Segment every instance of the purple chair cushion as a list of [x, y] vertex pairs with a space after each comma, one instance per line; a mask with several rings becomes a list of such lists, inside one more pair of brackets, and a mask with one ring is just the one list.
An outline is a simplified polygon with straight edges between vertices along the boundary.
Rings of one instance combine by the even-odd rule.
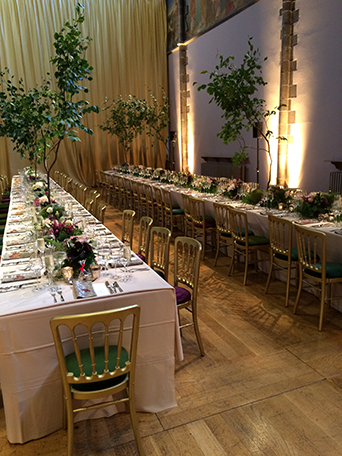
[[138, 257], [143, 261], [145, 262], [145, 256], [142, 254], [138, 253], [137, 256]]
[[177, 304], [181, 304], [191, 300], [191, 292], [186, 289], [182, 287], [175, 286], [174, 288], [176, 293], [176, 298]]

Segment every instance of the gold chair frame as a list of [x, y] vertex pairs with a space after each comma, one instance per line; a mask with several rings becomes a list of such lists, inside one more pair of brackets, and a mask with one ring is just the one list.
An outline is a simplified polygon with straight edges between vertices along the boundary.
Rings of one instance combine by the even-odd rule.
[[[50, 324], [53, 336], [62, 379], [64, 394], [63, 408], [66, 412], [68, 435], [68, 456], [73, 455], [74, 414], [81, 411], [92, 410], [121, 403], [128, 405], [133, 430], [138, 449], [140, 455], [144, 455], [138, 427], [138, 421], [135, 408], [135, 372], [140, 313], [140, 307], [136, 305], [129, 307], [92, 313], [51, 318]], [[116, 399], [112, 397], [108, 401], [74, 408], [73, 399], [87, 401], [103, 398], [109, 398], [117, 393], [126, 394]], [[78, 372], [69, 372], [66, 361], [72, 356], [78, 364]], [[85, 372], [86, 366], [84, 360], [86, 355], [90, 356], [88, 366], [92, 369], [91, 376]], [[128, 359], [123, 366], [119, 358], [128, 350]], [[98, 365], [98, 352], [102, 354], [102, 366]], [[123, 348], [124, 339], [127, 346]], [[64, 428], [66, 426], [64, 412]]]
[[202, 249], [202, 259], [204, 259], [205, 253], [206, 240], [209, 234], [210, 236], [211, 244], [214, 245], [215, 239], [215, 234], [216, 226], [206, 227], [205, 206], [204, 200], [197, 198], [193, 197], [189, 197], [189, 205], [192, 227], [192, 237], [196, 238], [198, 233], [203, 238]]
[[139, 227], [139, 237], [138, 254], [144, 255], [146, 263], [148, 262], [149, 249], [150, 245], [150, 236], [151, 228], [153, 223], [153, 219], [147, 216], [143, 216], [140, 218]]
[[133, 235], [134, 221], [135, 211], [127, 209], [123, 211], [122, 216], [122, 242], [127, 243], [128, 243], [132, 251], [133, 247]]
[[287, 275], [286, 288], [285, 308], [289, 306], [289, 295], [291, 280], [291, 273], [294, 268], [297, 274], [298, 271], [298, 262], [292, 259], [293, 226], [292, 221], [270, 214], [268, 216], [269, 231], [270, 247], [271, 248], [270, 255], [270, 268], [266, 285], [265, 293], [268, 293], [268, 291], [274, 268], [285, 271]]
[[234, 270], [235, 257], [239, 254], [243, 256], [245, 260], [245, 266], [243, 284], [245, 286], [247, 282], [247, 277], [249, 261], [249, 256], [251, 253], [254, 257], [255, 270], [257, 270], [257, 263], [264, 260], [258, 260], [257, 255], [257, 251], [269, 252], [270, 244], [254, 245], [250, 245], [249, 241], [247, 213], [229, 206], [229, 214], [231, 230], [233, 241], [233, 251], [228, 275], [230, 276]]
[[160, 223], [160, 226], [164, 226], [164, 210], [163, 197], [161, 189], [158, 185], [154, 185], [153, 187], [154, 193], [154, 197], [156, 202], [154, 214], [155, 217], [154, 220], [159, 226]]
[[166, 281], [168, 281], [169, 256], [170, 250], [171, 232], [168, 228], [164, 227], [152, 227], [150, 237], [150, 268], [158, 270], [162, 272]]
[[189, 301], [177, 305], [178, 314], [181, 309], [187, 309], [192, 315], [192, 323], [179, 324], [181, 329], [191, 326], [194, 326], [195, 333], [201, 356], [205, 355], [203, 344], [200, 333], [198, 323], [198, 315], [197, 304], [199, 277], [201, 253], [202, 249], [201, 243], [195, 239], [185, 236], [175, 238], [174, 259], [174, 286], [182, 285], [191, 292], [191, 298]]
[[221, 244], [225, 247], [226, 251], [226, 255], [228, 256], [228, 247], [232, 245], [233, 241], [230, 226], [229, 213], [229, 209], [228, 205], [220, 203], [214, 202], [213, 205], [215, 214], [216, 230], [216, 241], [217, 245], [214, 266], [218, 265], [217, 264], [220, 248]]
[[295, 225], [295, 229], [299, 262], [299, 283], [298, 290], [293, 312], [295, 314], [297, 311], [299, 301], [304, 282], [309, 287], [314, 288], [318, 291], [320, 298], [320, 312], [318, 330], [322, 331], [324, 312], [324, 306], [326, 301], [331, 301], [334, 299], [342, 299], [342, 297], [331, 297], [331, 285], [334, 283], [342, 283], [342, 277], [334, 278], [327, 278], [326, 275], [327, 260], [326, 255], [326, 234], [320, 231], [308, 228], [303, 226]]
[[170, 190], [165, 188], [161, 188], [163, 202], [164, 216], [164, 224], [166, 227], [170, 226], [171, 233], [173, 233], [174, 225], [175, 221], [178, 227], [178, 220], [180, 223], [180, 229], [183, 233], [184, 214], [175, 214], [173, 210], [174, 209], [172, 205], [172, 195]]
[[189, 229], [192, 237], [193, 236], [192, 223], [191, 215], [190, 213], [189, 200], [190, 196], [184, 193], [182, 193], [182, 203], [184, 211], [184, 232], [187, 237], [188, 234]]

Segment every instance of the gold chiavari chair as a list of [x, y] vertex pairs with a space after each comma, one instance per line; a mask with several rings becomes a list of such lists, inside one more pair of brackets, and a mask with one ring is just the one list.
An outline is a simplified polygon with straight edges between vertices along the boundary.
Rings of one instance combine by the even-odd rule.
[[97, 205], [96, 210], [95, 218], [96, 217], [103, 225], [104, 223], [104, 222], [106, 207], [107, 207], [105, 202], [101, 202]]
[[226, 250], [226, 254], [228, 257], [228, 246], [232, 246], [232, 238], [229, 220], [229, 210], [228, 205], [214, 202], [213, 205], [215, 214], [216, 232], [216, 241], [217, 245], [214, 266], [216, 266], [221, 245], [224, 246]]
[[155, 204], [155, 216], [154, 220], [158, 225], [163, 226], [164, 226], [164, 211], [163, 198], [162, 194], [161, 189], [159, 186], [155, 185], [154, 187], [153, 185]]
[[139, 203], [140, 207], [139, 208], [139, 216], [148, 216], [148, 209], [147, 200], [145, 192], [145, 184], [141, 182], [138, 182]]
[[168, 228], [164, 227], [151, 227], [150, 253], [150, 267], [153, 269], [166, 281], [168, 280], [169, 256], [170, 248], [171, 232]]
[[122, 242], [127, 243], [128, 243], [132, 251], [133, 249], [133, 235], [134, 221], [135, 211], [127, 209], [123, 211], [122, 218]]
[[326, 234], [320, 231], [297, 225], [295, 227], [299, 264], [299, 286], [293, 313], [296, 313], [299, 302], [302, 289], [304, 283], [310, 287], [314, 288], [319, 292], [320, 300], [319, 331], [322, 330], [324, 311], [324, 306], [326, 301], [330, 302], [334, 299], [342, 299], [342, 297], [332, 297], [331, 288], [332, 284], [342, 282], [342, 263], [327, 262], [326, 244], [327, 246]]
[[184, 193], [182, 193], [182, 203], [184, 211], [184, 232], [187, 237], [189, 230], [192, 237], [193, 236], [192, 221], [190, 211], [189, 200], [190, 196]]
[[204, 258], [205, 249], [207, 236], [210, 236], [212, 246], [215, 240], [215, 233], [216, 227], [215, 220], [211, 217], [205, 215], [205, 204], [204, 200], [192, 197], [189, 197], [189, 205], [192, 225], [192, 229], [193, 237], [201, 236], [203, 241], [202, 258]]
[[178, 206], [173, 206], [172, 203], [171, 191], [165, 188], [161, 188], [162, 193], [164, 213], [164, 223], [166, 227], [170, 227], [171, 232], [172, 234], [175, 222], [178, 226], [179, 221], [179, 229], [183, 232], [184, 216], [184, 210]]
[[145, 189], [147, 213], [146, 215], [151, 217], [154, 221], [155, 217], [156, 203], [154, 199], [154, 197], [153, 188], [151, 184], [145, 184], [144, 189]]
[[150, 233], [153, 222], [152, 218], [146, 216], [142, 216], [140, 219], [139, 226], [139, 242], [137, 256], [143, 260], [143, 261], [148, 262], [149, 249], [150, 243]]
[[133, 207], [133, 195], [131, 181], [132, 183], [131, 179], [127, 178], [128, 177], [123, 177], [124, 194], [125, 208], [126, 209], [132, 209]]
[[132, 209], [135, 210], [138, 215], [138, 219], [139, 218], [141, 217], [140, 210], [141, 210], [140, 205], [140, 196], [138, 188], [138, 182], [135, 180], [131, 180], [132, 198]]
[[202, 247], [199, 241], [188, 237], [178, 237], [175, 239], [174, 262], [174, 286], [176, 294], [177, 306], [178, 312], [182, 309], [188, 310], [192, 316], [192, 321], [189, 323], [180, 324], [181, 329], [185, 328], [189, 326], [194, 326], [197, 342], [202, 356], [206, 355], [204, 349], [199, 329], [197, 309], [197, 303], [199, 276], [201, 252]]
[[257, 256], [257, 251], [269, 252], [270, 246], [269, 238], [254, 235], [248, 228], [247, 213], [229, 206], [229, 214], [232, 237], [233, 237], [233, 251], [228, 275], [233, 274], [235, 258], [239, 254], [243, 256], [245, 261], [245, 268], [243, 285], [246, 285], [249, 260], [249, 256], [250, 254], [254, 255], [255, 269], [258, 261]]
[[285, 218], [269, 214], [268, 218], [269, 226], [269, 237], [271, 250], [270, 261], [270, 268], [265, 290], [266, 294], [268, 291], [274, 268], [284, 271], [287, 273], [285, 306], [287, 307], [289, 303], [289, 295], [291, 279], [291, 273], [294, 268], [297, 274], [298, 271], [298, 253], [297, 248], [292, 248], [292, 242], [293, 238], [292, 234], [293, 230], [293, 223]]
[[[50, 324], [52, 332], [62, 379], [64, 393], [63, 408], [67, 419], [68, 439], [68, 456], [73, 456], [74, 422], [74, 414], [80, 412], [122, 403], [127, 404], [131, 419], [132, 426], [139, 454], [144, 455], [138, 427], [138, 421], [135, 406], [135, 372], [140, 315], [140, 306], [131, 306], [130, 307], [78, 315], [55, 317], [51, 319]], [[93, 403], [95, 399], [108, 399], [104, 402]], [[86, 401], [81, 407], [73, 401]], [[123, 347], [124, 333], [127, 340]]]

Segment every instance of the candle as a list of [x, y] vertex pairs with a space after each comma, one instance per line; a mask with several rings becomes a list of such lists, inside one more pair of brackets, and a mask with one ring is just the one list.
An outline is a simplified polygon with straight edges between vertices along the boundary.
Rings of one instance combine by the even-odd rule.
[[284, 208], [284, 207], [283, 203], [279, 203], [278, 206], [278, 208], [281, 212]]

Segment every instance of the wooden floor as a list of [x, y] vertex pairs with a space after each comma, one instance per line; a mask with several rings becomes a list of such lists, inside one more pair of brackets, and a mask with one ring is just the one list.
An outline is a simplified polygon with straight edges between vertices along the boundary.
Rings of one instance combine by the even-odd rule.
[[[327, 310], [323, 331], [318, 333], [318, 299], [304, 292], [299, 315], [292, 316], [292, 305], [287, 310], [284, 306], [285, 284], [276, 281], [271, 284], [269, 295], [264, 294], [266, 275], [251, 268], [247, 287], [242, 287], [242, 266], [232, 278], [227, 276], [229, 260], [222, 255], [217, 267], [213, 267], [213, 254], [209, 249], [200, 272], [199, 304], [200, 328], [206, 352], [206, 357], [200, 357], [192, 327], [183, 330], [184, 361], [176, 365], [176, 383], [178, 407], [156, 414], [139, 414], [139, 424], [146, 455], [205, 456], [221, 455], [240, 456], [274, 456], [297, 455], [307, 456], [342, 455], [342, 314], [332, 309]], [[103, 455], [138, 455], [128, 416], [121, 414], [110, 418], [78, 423], [75, 430], [75, 456]], [[29, 456], [66, 454], [67, 432], [61, 430], [40, 440], [21, 445], [11, 445], [7, 442], [3, 408], [0, 412], [0, 452], [2, 456], [16, 455]], [[115, 234], [120, 235], [122, 213], [107, 209], [106, 224]], [[292, 304], [295, 294], [294, 287], [290, 296]]]

